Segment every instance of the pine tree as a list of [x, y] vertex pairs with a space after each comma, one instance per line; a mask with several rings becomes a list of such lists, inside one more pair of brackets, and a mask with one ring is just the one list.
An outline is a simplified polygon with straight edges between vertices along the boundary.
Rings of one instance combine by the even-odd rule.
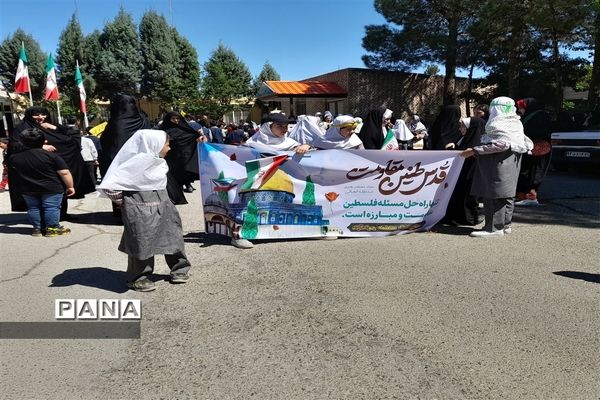
[[314, 205], [316, 204], [315, 195], [315, 188], [311, 176], [307, 176], [306, 181], [306, 185], [304, 191], [303, 190], [302, 204], [309, 205]]
[[139, 38], [136, 27], [131, 17], [122, 7], [113, 21], [106, 24], [100, 36], [100, 50], [95, 78], [97, 83], [97, 92], [101, 97], [110, 98], [115, 93], [121, 92], [135, 95], [138, 91], [138, 87], [141, 79], [142, 61]]
[[246, 239], [251, 240], [256, 238], [258, 234], [258, 211], [254, 197], [248, 203], [244, 220], [242, 227], [241, 233], [241, 237]]
[[199, 96], [200, 78], [200, 64], [199, 66], [197, 51], [187, 39], [180, 35], [173, 27], [173, 37], [175, 40], [177, 46], [178, 60], [177, 69], [180, 80], [180, 89], [179, 89], [182, 98], [196, 98]]
[[181, 86], [178, 71], [178, 65], [179, 61], [177, 44], [173, 37], [172, 30], [168, 25], [164, 17], [153, 11], [148, 11], [143, 16], [139, 27], [141, 47], [141, 52], [143, 59], [143, 67], [141, 77], [141, 94], [172, 104], [180, 97], [179, 89]]
[[253, 82], [253, 95], [256, 95], [261, 86], [263, 82], [268, 81], [278, 81], [281, 79], [280, 76], [267, 60], [258, 76], [257, 76]]
[[[74, 80], [74, 74], [76, 67], [76, 60], [83, 61], [85, 44], [85, 39], [78, 21], [75, 14], [73, 14], [67, 25], [60, 35], [56, 61], [59, 72], [58, 77], [58, 82], [62, 97], [70, 100], [72, 106], [78, 107], [79, 103], [79, 91]], [[80, 67], [85, 76], [87, 71], [81, 65]]]
[[28, 68], [33, 99], [41, 99], [45, 86], [45, 71], [44, 69], [47, 55], [43, 53], [37, 41], [30, 35], [26, 33], [21, 29], [17, 29], [13, 35], [5, 39], [0, 46], [0, 78], [5, 88], [11, 91], [14, 89], [14, 81], [16, 72], [22, 43], [24, 44], [26, 50], [28, 61]]
[[203, 95], [213, 101], [218, 105], [219, 114], [234, 109], [233, 100], [250, 96], [251, 90], [251, 83], [252, 77], [247, 67], [235, 54], [232, 50], [220, 44], [216, 50], [212, 53], [210, 58], [204, 65], [204, 74], [202, 82]]

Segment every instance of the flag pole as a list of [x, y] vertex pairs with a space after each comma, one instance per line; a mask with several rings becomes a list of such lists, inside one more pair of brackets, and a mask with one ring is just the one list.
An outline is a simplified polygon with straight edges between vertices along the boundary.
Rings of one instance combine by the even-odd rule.
[[58, 122], [61, 126], [62, 124], [62, 120], [60, 110], [60, 100], [58, 99], [57, 98], [56, 102], [58, 118]]
[[[28, 86], [28, 90], [30, 101], [31, 106], [33, 107], [33, 103], [31, 89], [29, 73], [28, 74], [27, 80]], [[24, 43], [22, 40], [22, 48], [24, 48]]]

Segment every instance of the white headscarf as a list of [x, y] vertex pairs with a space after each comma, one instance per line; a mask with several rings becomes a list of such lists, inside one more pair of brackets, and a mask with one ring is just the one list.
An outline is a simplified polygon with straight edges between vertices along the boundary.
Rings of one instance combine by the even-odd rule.
[[460, 121], [467, 129], [470, 127], [471, 118], [469, 117], [464, 117], [466, 118], [461, 118]]
[[383, 116], [383, 120], [391, 118], [393, 114], [393, 111], [388, 109], [387, 108], [384, 112]]
[[427, 129], [423, 123], [421, 122], [420, 117], [416, 114], [414, 114], [411, 119], [407, 125], [410, 130], [414, 134], [424, 131], [425, 131], [426, 134]]
[[358, 126], [360, 119], [345, 115], [340, 115], [333, 120], [332, 124], [326, 132], [322, 140], [316, 141], [312, 144], [316, 147], [322, 149], [363, 149], [364, 147], [362, 142], [356, 134], [353, 134], [348, 138], [343, 137], [340, 132], [341, 128], [349, 126]]
[[411, 132], [404, 121], [400, 119], [397, 119], [392, 129], [393, 133], [397, 140], [406, 142], [412, 140], [414, 137], [413, 133]]
[[158, 155], [165, 144], [167, 139], [166, 131], [146, 129], [136, 131], [134, 135], [126, 141], [115, 157], [98, 188], [112, 190], [141, 191], [164, 190], [167, 185], [167, 173], [169, 169], [165, 160]]
[[524, 133], [524, 129], [519, 117], [516, 113], [516, 109], [514, 100], [508, 97], [499, 97], [492, 100], [490, 107], [490, 116], [485, 128], [485, 135], [482, 135], [481, 140], [483, 144], [493, 141], [501, 141], [510, 144], [511, 150], [518, 153], [525, 153], [533, 149], [533, 143]]
[[258, 144], [269, 147], [272, 149], [280, 151], [287, 151], [292, 150], [300, 145], [297, 141], [288, 137], [287, 134], [282, 137], [275, 136], [270, 128], [271, 122], [265, 122], [260, 127], [259, 131], [246, 141], [246, 145], [251, 146], [254, 144]]
[[300, 116], [297, 123], [292, 129], [289, 133], [289, 137], [294, 140], [301, 144], [311, 144], [316, 138], [320, 138], [324, 135], [322, 131], [319, 127], [319, 118], [314, 116]]

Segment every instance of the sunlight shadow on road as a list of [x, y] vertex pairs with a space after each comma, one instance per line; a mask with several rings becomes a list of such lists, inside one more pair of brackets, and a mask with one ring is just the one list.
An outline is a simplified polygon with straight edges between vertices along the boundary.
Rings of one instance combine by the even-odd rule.
[[117, 293], [123, 293], [129, 290], [126, 285], [126, 273], [123, 271], [117, 271], [101, 267], [84, 267], [65, 270], [60, 274], [54, 277], [49, 287], [62, 287], [78, 285], [92, 287]]
[[573, 271], [557, 271], [552, 273], [559, 276], [570, 278], [582, 280], [593, 283], [600, 283], [600, 274], [589, 273], [585, 272]]

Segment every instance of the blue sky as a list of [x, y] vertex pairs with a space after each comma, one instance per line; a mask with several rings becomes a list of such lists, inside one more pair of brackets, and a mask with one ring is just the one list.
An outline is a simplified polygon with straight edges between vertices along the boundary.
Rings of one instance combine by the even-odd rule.
[[[249, 68], [253, 76], [258, 75], [267, 59], [281, 76], [282, 80], [298, 80], [343, 68], [354, 67], [364, 67], [360, 57], [365, 53], [361, 46], [365, 25], [385, 23], [383, 17], [375, 11], [371, 0], [171, 0], [173, 23], [179, 32], [188, 39], [197, 50], [200, 63], [204, 63], [221, 42], [232, 50]], [[102, 29], [105, 23], [114, 19], [121, 5], [130, 13], [137, 25], [145, 11], [152, 10], [164, 15], [170, 21], [169, 0], [0, 0], [0, 39], [3, 40], [20, 27], [38, 41], [43, 51], [55, 54], [60, 34], [78, 5], [80, 22], [84, 34], [89, 34], [95, 29]]]

